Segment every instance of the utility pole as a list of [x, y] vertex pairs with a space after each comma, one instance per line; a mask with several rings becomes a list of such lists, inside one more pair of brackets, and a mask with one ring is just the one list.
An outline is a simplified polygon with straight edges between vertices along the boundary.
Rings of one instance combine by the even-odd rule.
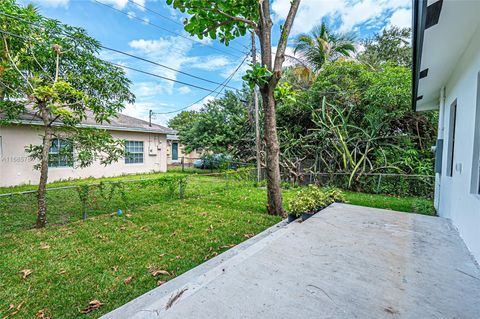
[[152, 121], [153, 111], [151, 110], [149, 110], [149, 124], [150, 128], [152, 125]]
[[[257, 173], [257, 182], [260, 182], [262, 178], [261, 165], [261, 143], [260, 128], [259, 111], [259, 107], [257, 91], [256, 87], [254, 87], [253, 92], [254, 107], [255, 115], [255, 121], [256, 143], [256, 151]], [[256, 45], [255, 34], [256, 33], [252, 32], [252, 63], [254, 66], [257, 62], [256, 55]]]

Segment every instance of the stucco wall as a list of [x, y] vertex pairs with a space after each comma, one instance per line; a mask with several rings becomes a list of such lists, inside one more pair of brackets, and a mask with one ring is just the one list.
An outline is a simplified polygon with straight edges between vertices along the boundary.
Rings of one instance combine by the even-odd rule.
[[[480, 196], [472, 193], [471, 185], [472, 179], [472, 170], [477, 168], [474, 164], [474, 149], [475, 121], [476, 113], [480, 111], [477, 100], [478, 82], [478, 77], [480, 70], [480, 29], [477, 30], [469, 46], [460, 60], [446, 86], [446, 97], [443, 112], [443, 122], [444, 130], [440, 132], [440, 138], [444, 139], [444, 146], [441, 183], [439, 195], [439, 216], [450, 218], [459, 231], [466, 244], [476, 259], [480, 262]], [[449, 131], [452, 129], [449, 125], [450, 107], [455, 100], [457, 100], [456, 134], [452, 177], [447, 176], [448, 142]]]
[[[183, 145], [178, 141], [168, 140], [167, 145], [168, 143], [167, 150], [167, 161], [168, 165], [180, 163], [183, 156], [186, 164], [191, 164], [195, 160], [201, 157], [201, 154], [195, 150], [189, 153], [185, 153], [185, 146]], [[172, 144], [174, 143], [178, 143], [178, 160], [173, 162], [172, 157]]]
[[[49, 182], [61, 180], [91, 177], [101, 177], [116, 176], [124, 174], [144, 173], [158, 171], [164, 172], [167, 168], [166, 157], [166, 135], [135, 132], [127, 132], [111, 131], [113, 138], [144, 142], [144, 164], [125, 164], [124, 158], [106, 167], [97, 162], [86, 168], [76, 168], [69, 167], [55, 168], [51, 167], [49, 170]], [[27, 156], [25, 150], [25, 146], [31, 144], [41, 144], [41, 133], [38, 128], [21, 125], [16, 126], [4, 126], [0, 127], [0, 132], [2, 148], [2, 152], [0, 162], [0, 186], [9, 186], [25, 184], [38, 184], [39, 176], [39, 172], [32, 167], [37, 163], [31, 161]], [[154, 149], [154, 155], [150, 155], [149, 148]], [[160, 149], [157, 147], [160, 143]]]

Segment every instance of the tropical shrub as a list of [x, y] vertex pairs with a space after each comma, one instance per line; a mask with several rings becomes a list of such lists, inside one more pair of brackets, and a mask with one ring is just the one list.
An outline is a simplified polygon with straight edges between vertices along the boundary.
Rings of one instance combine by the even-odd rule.
[[312, 185], [307, 186], [309, 187], [302, 188], [290, 202], [290, 213], [299, 216], [305, 213], [309, 214], [313, 214], [335, 202], [344, 202], [345, 200], [342, 191], [336, 188], [322, 188]]

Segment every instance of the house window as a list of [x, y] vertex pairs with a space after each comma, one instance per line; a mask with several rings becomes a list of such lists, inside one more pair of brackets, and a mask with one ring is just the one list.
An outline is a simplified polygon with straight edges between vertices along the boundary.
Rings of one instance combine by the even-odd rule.
[[457, 113], [457, 100], [455, 100], [450, 107], [449, 130], [448, 137], [448, 141], [447, 164], [447, 176], [452, 177], [453, 175], [454, 164], [455, 148], [455, 144]]
[[471, 194], [472, 193], [480, 196], [480, 72], [477, 81], [477, 91], [476, 112], [475, 116], [474, 137], [473, 153], [472, 170]]
[[126, 141], [125, 148], [125, 164], [140, 164], [144, 163], [144, 142], [142, 141]]
[[67, 141], [58, 138], [52, 140], [52, 144], [49, 151], [48, 166], [51, 167], [73, 167], [73, 148], [71, 144]]

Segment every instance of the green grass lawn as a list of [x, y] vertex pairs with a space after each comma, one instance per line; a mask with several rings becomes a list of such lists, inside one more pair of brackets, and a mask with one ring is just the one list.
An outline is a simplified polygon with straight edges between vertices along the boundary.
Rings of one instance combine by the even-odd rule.
[[[121, 216], [112, 214], [122, 203], [117, 197], [106, 203], [95, 203], [89, 208], [91, 217], [82, 222], [78, 198], [74, 190], [56, 192], [49, 200], [49, 208], [50, 226], [42, 230], [28, 229], [35, 217], [34, 197], [23, 201], [21, 196], [6, 204], [0, 214], [0, 251], [2, 258], [0, 265], [0, 318], [10, 315], [14, 318], [33, 318], [40, 311], [53, 318], [96, 318], [109, 311], [156, 287], [158, 281], [165, 281], [177, 276], [280, 221], [280, 217], [270, 216], [265, 213], [266, 199], [266, 190], [230, 180], [228, 190], [223, 176], [215, 177], [190, 175], [184, 199], [179, 199], [177, 194], [166, 194], [153, 187], [139, 187], [134, 183], [129, 185], [128, 200], [136, 203]], [[347, 200], [353, 204], [385, 208], [408, 212], [421, 210], [427, 214], [430, 201], [413, 198], [402, 198], [354, 193], [346, 193]], [[81, 314], [91, 300], [99, 300], [104, 305], [89, 314]], [[152, 276], [148, 267], [168, 271], [169, 275]], [[284, 191], [286, 206], [297, 190], [293, 189]], [[142, 176], [127, 176], [109, 180], [130, 179], [156, 175]], [[54, 186], [76, 184], [77, 180], [49, 185]], [[31, 270], [31, 274], [22, 279], [21, 270]], [[6, 213], [4, 208], [16, 208], [14, 213]], [[79, 183], [91, 183], [99, 181], [89, 180]], [[16, 218], [22, 221], [15, 223]]]
[[345, 192], [345, 197], [348, 203], [355, 205], [386, 209], [403, 212], [410, 212], [427, 215], [435, 215], [435, 211], [433, 205], [433, 201], [429, 199], [413, 197], [401, 197], [375, 194], [371, 194], [352, 192]]

